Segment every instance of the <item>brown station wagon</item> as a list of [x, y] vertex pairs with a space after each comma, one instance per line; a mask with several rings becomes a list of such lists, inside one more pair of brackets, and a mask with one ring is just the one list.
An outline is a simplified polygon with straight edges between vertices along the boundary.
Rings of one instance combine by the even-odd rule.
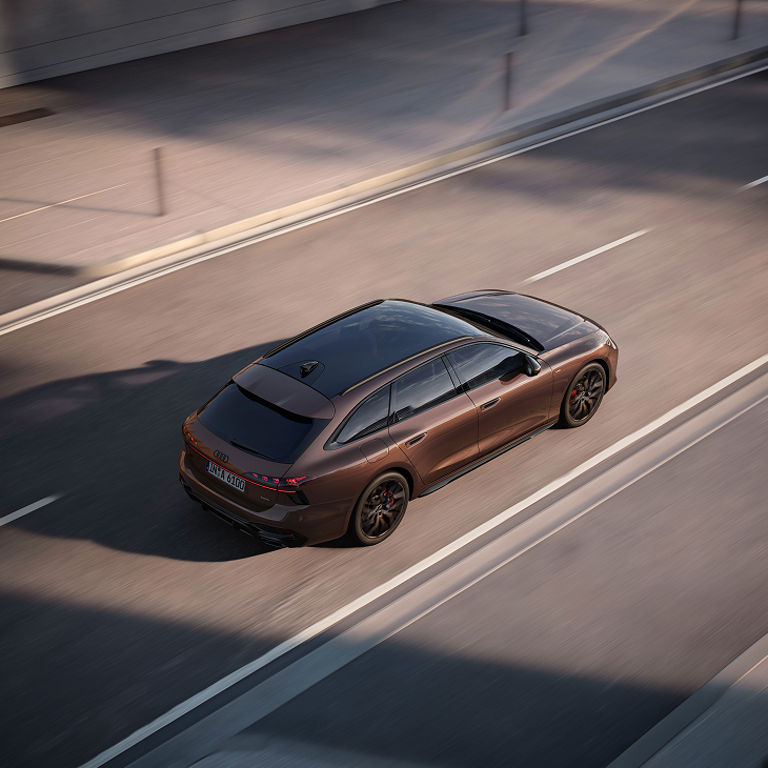
[[618, 349], [604, 328], [577, 313], [529, 296], [501, 290], [482, 290], [448, 298], [430, 305], [401, 300], [377, 300], [336, 317], [284, 343], [238, 373], [183, 424], [184, 445], [179, 458], [180, 480], [189, 495], [226, 521], [272, 545], [311, 544], [338, 538], [347, 533], [360, 544], [370, 545], [386, 539], [402, 520], [409, 500], [432, 492], [555, 423], [573, 428], [591, 419], [616, 378]]

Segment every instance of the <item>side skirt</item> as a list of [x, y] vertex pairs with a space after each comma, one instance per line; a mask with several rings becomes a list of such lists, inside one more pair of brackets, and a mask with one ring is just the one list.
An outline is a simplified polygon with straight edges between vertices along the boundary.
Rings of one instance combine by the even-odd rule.
[[553, 426], [558, 421], [556, 419], [544, 425], [500, 448], [467, 466], [455, 473], [424, 490], [418, 497], [422, 497], [430, 494], [438, 490], [462, 476], [470, 472], [480, 466], [494, 459], [500, 455], [546, 430]]

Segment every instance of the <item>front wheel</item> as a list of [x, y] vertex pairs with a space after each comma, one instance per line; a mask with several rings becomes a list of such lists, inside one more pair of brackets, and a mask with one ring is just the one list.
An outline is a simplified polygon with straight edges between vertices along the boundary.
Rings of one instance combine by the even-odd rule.
[[563, 398], [560, 415], [560, 425], [566, 427], [578, 427], [590, 420], [599, 407], [606, 389], [606, 378], [605, 371], [599, 363], [591, 363], [582, 368], [572, 380]]
[[353, 539], [358, 543], [365, 546], [377, 544], [391, 535], [403, 518], [408, 502], [409, 490], [407, 482], [403, 476], [396, 472], [389, 472], [379, 476], [366, 487], [354, 508], [350, 522], [349, 531]]

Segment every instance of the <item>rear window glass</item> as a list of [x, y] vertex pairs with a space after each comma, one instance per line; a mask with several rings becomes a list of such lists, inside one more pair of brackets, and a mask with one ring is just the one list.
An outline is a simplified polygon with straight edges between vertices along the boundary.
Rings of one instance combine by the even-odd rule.
[[213, 433], [234, 445], [270, 460], [281, 463], [293, 463], [328, 422], [324, 420], [308, 418], [289, 413], [249, 393], [234, 383], [230, 383], [204, 407], [199, 417], [200, 422]]
[[441, 357], [430, 361], [396, 379], [392, 385], [392, 412], [399, 421], [450, 399], [457, 394], [456, 389]]
[[387, 386], [370, 396], [359, 405], [352, 413], [340, 432], [337, 439], [339, 443], [346, 443], [377, 431], [387, 426], [389, 411], [389, 387]]

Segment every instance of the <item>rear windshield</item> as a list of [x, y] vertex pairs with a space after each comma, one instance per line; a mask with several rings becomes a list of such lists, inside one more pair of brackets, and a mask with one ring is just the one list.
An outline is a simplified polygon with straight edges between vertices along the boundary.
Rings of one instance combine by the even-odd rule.
[[324, 420], [308, 418], [289, 413], [251, 394], [234, 383], [230, 383], [204, 407], [199, 416], [200, 423], [212, 432], [235, 446], [272, 461], [289, 464], [294, 462], [303, 451], [328, 422]]

